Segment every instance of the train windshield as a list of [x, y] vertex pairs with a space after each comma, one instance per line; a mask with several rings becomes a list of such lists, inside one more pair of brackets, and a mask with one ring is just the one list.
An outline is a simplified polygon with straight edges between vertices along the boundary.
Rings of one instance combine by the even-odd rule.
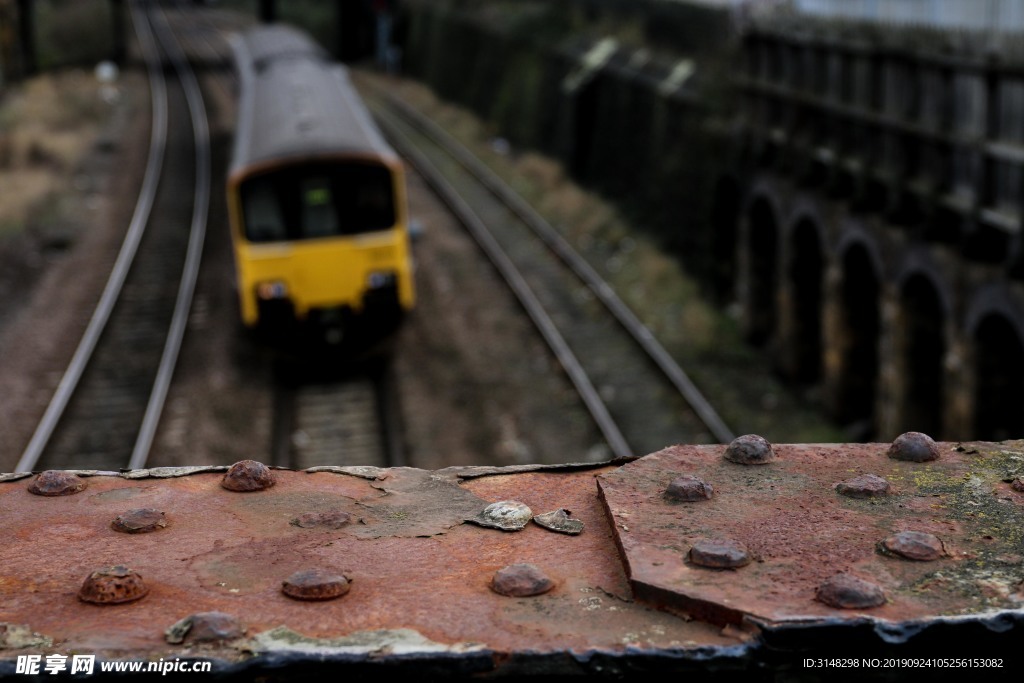
[[332, 163], [281, 169], [255, 176], [242, 183], [241, 190], [246, 238], [253, 242], [286, 241], [352, 235], [391, 228], [396, 223], [392, 177], [387, 167], [370, 164], [348, 163], [344, 164]]

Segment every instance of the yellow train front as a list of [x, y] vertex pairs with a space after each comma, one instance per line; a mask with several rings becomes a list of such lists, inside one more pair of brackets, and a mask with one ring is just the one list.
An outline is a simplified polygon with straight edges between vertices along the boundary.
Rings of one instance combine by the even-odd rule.
[[416, 302], [403, 166], [374, 123], [342, 65], [334, 61], [306, 35], [287, 25], [263, 25], [236, 36], [233, 45], [239, 80], [239, 110], [227, 192], [241, 319], [245, 326], [276, 343], [302, 349], [313, 343], [358, 352], [372, 349], [394, 333]]

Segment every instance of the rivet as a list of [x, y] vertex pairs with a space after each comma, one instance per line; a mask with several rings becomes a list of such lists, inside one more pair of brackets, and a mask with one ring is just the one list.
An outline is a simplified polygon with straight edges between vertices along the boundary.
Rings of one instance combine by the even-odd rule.
[[578, 535], [584, 530], [584, 523], [579, 520], [570, 518], [571, 511], [563, 509], [558, 509], [553, 511], [534, 516], [533, 519], [537, 524], [550, 530], [571, 535]]
[[62, 496], [75, 494], [86, 488], [87, 482], [82, 478], [70, 472], [59, 470], [48, 470], [39, 474], [28, 487], [28, 491], [36, 495], [49, 496]]
[[897, 437], [891, 444], [887, 453], [888, 457], [901, 461], [920, 462], [932, 461], [938, 459], [939, 455], [935, 442], [928, 435], [918, 432], [907, 432]]
[[130, 510], [118, 516], [111, 522], [111, 526], [114, 530], [126, 533], [147, 533], [164, 528], [167, 524], [164, 511], [148, 508], [139, 508]]
[[547, 593], [554, 585], [553, 581], [537, 566], [529, 563], [516, 563], [505, 567], [497, 571], [492, 578], [490, 586], [494, 592], [511, 597], [527, 597]]
[[664, 497], [672, 501], [687, 502], [706, 500], [711, 499], [713, 492], [713, 486], [702, 479], [692, 475], [683, 475], [671, 481], [664, 493]]
[[524, 528], [532, 518], [532, 510], [526, 505], [518, 501], [507, 500], [493, 503], [488, 505], [477, 515], [466, 520], [482, 526], [500, 529], [506, 531], [518, 531]]
[[874, 474], [863, 474], [835, 485], [836, 492], [845, 496], [855, 498], [868, 498], [885, 496], [891, 491], [890, 483], [882, 477]]
[[731, 442], [727, 448], [724, 455], [725, 459], [738, 464], [749, 465], [760, 465], [769, 463], [777, 459], [774, 450], [770, 442], [758, 435], [749, 434], [738, 437]]
[[188, 616], [177, 622], [165, 631], [165, 639], [172, 644], [180, 644], [187, 639], [191, 642], [209, 642], [234, 640], [242, 637], [245, 631], [236, 617], [225, 613], [212, 611], [198, 613]]
[[275, 479], [270, 469], [260, 462], [253, 460], [242, 460], [232, 465], [221, 481], [221, 486], [226, 489], [241, 492], [256, 491], [268, 488], [274, 485]]
[[945, 552], [942, 541], [937, 537], [929, 533], [914, 531], [903, 531], [885, 539], [881, 544], [881, 550], [910, 560], [923, 561], [929, 561], [938, 559], [944, 556]]
[[345, 575], [322, 569], [307, 569], [296, 572], [282, 582], [282, 591], [289, 597], [302, 600], [328, 600], [340, 597], [349, 592], [351, 582]]
[[846, 573], [842, 573], [833, 576], [823, 582], [818, 588], [816, 594], [816, 599], [825, 604], [838, 609], [862, 609], [880, 606], [886, 602], [884, 591], [877, 585]]
[[118, 604], [137, 600], [145, 596], [150, 591], [138, 573], [122, 565], [116, 565], [94, 571], [88, 576], [79, 590], [78, 597], [83, 601], [95, 604]]
[[721, 569], [743, 567], [751, 562], [750, 554], [744, 544], [731, 539], [703, 539], [694, 543], [689, 552], [688, 557], [691, 563], [703, 567]]
[[321, 527], [329, 529], [339, 529], [351, 523], [352, 517], [349, 513], [339, 510], [331, 510], [322, 512], [310, 512], [299, 515], [297, 518], [291, 520], [290, 524], [303, 528], [310, 528]]

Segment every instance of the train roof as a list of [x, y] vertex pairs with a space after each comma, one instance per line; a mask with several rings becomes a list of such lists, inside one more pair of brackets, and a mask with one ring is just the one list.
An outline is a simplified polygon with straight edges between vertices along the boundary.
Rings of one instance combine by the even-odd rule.
[[240, 83], [238, 118], [231, 173], [252, 165], [313, 155], [351, 154], [377, 156], [393, 160], [398, 158], [383, 137], [350, 80], [347, 68], [334, 60], [312, 39], [296, 28], [281, 23], [259, 26], [234, 36], [232, 42]]

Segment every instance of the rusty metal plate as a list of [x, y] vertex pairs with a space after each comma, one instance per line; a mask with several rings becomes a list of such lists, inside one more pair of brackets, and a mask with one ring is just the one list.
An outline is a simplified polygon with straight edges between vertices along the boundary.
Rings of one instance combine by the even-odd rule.
[[[469, 663], [473, 671], [495, 671], [521, 657], [549, 656], [583, 662], [596, 656], [623, 657], [631, 653], [654, 653], [676, 662], [745, 651], [747, 638], [635, 602], [593, 479], [614, 466], [466, 469], [464, 478], [457, 467], [433, 473], [417, 469], [303, 471], [271, 470], [272, 486], [244, 493], [223, 488], [224, 471], [159, 472], [157, 478], [82, 472], [86, 487], [67, 496], [30, 494], [31, 477], [0, 482], [0, 520], [4, 535], [0, 582], [0, 670], [20, 654], [91, 653], [110, 660], [203, 657], [230, 664], [271, 656], [291, 656], [313, 661], [336, 656], [384, 661], [414, 657]], [[565, 509], [586, 526], [580, 534], [558, 533], [533, 522], [513, 533], [466, 522], [492, 502], [517, 500], [538, 514]], [[497, 571], [521, 562], [536, 566], [553, 585], [542, 594], [511, 598], [491, 587]], [[111, 526], [118, 517], [139, 509], [156, 512], [164, 524], [152, 533], [122, 533]], [[281, 587], [296, 576], [316, 579], [296, 598]], [[107, 582], [83, 591], [85, 580]], [[81, 595], [99, 595], [90, 603]]]
[[[898, 634], [900, 627], [947, 619], [1019, 619], [1024, 599], [1024, 495], [1013, 483], [1024, 471], [1024, 441], [993, 443], [937, 443], [938, 459], [928, 462], [903, 462], [886, 455], [890, 444], [774, 445], [775, 459], [764, 464], [742, 465], [725, 459], [726, 446], [674, 446], [597, 477], [636, 596], [653, 604], [721, 624], [810, 625], [868, 620]], [[676, 480], [675, 490], [694, 479], [706, 482], [713, 494], [688, 500], [665, 493]], [[836, 486], [870, 473], [888, 481], [890, 491], [882, 496], [871, 486]], [[839, 574], [881, 590], [882, 600], [844, 585], [828, 587]], [[721, 568], [706, 567], [708, 557]]]

